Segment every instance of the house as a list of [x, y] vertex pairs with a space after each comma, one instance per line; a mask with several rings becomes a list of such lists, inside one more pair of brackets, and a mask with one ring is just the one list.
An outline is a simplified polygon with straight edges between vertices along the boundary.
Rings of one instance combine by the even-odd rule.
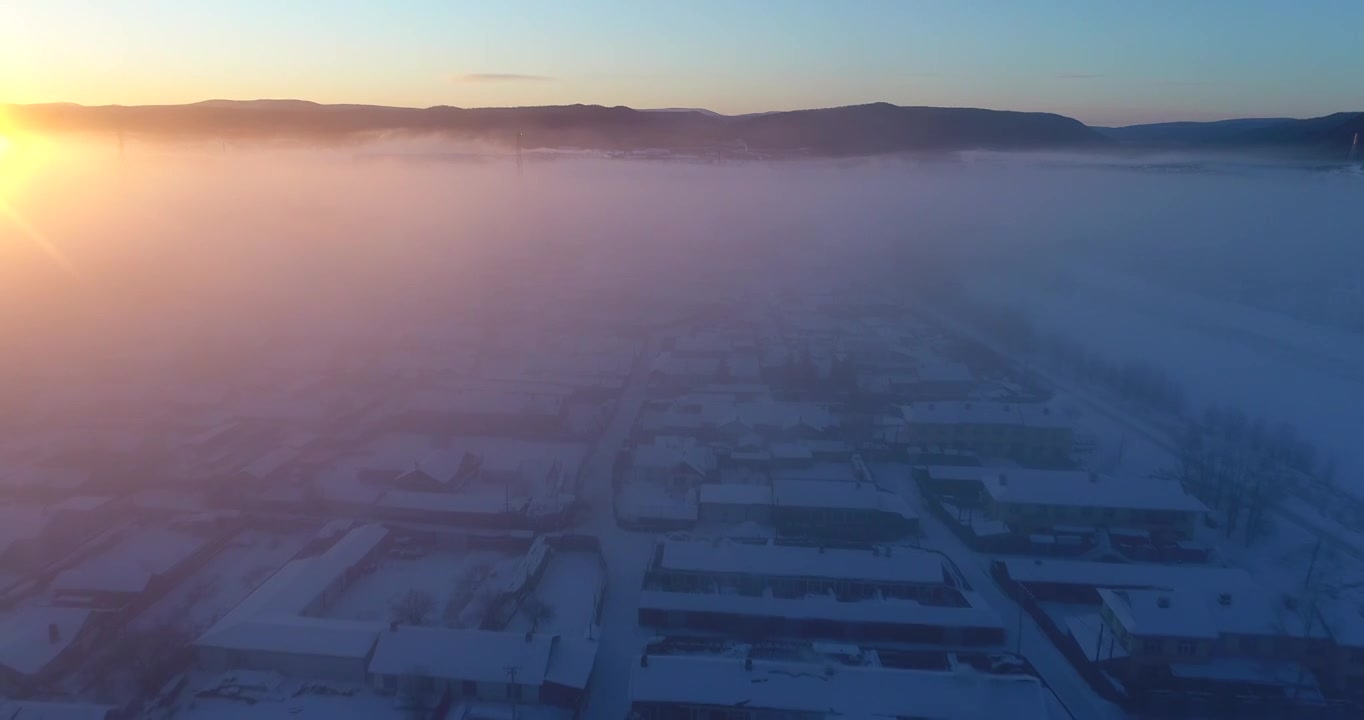
[[392, 484], [401, 489], [415, 491], [447, 491], [458, 487], [463, 475], [474, 462], [474, 457], [468, 452], [462, 449], [441, 449], [427, 454], [415, 461], [410, 469], [402, 472], [392, 480]]
[[348, 532], [321, 554], [288, 562], [193, 643], [198, 663], [205, 670], [220, 672], [230, 669], [264, 670], [306, 679], [364, 682], [371, 653], [384, 624], [379, 622], [357, 622], [311, 617], [331, 605], [352, 582], [366, 572], [383, 551], [389, 531], [378, 525], [365, 525]]
[[30, 604], [0, 615], [0, 693], [27, 694], [58, 678], [75, 667], [98, 639], [100, 623], [91, 609]]
[[918, 718], [926, 720], [954, 720], [958, 718], [1024, 718], [1042, 720], [1059, 717], [1051, 714], [1046, 690], [1037, 678], [1024, 675], [989, 675], [971, 671], [947, 672], [862, 665], [858, 666], [712, 655], [642, 655], [632, 668], [629, 688], [632, 718], [643, 720], [673, 720], [677, 718], [723, 718], [727, 720], [776, 720], [780, 718]]
[[699, 486], [698, 509], [698, 519], [705, 522], [731, 523], [735, 524], [749, 522], [768, 524], [772, 521], [773, 495], [771, 486], [764, 483], [706, 483]]
[[1071, 427], [1047, 404], [1007, 403], [971, 401], [933, 401], [901, 406], [898, 434], [893, 438], [897, 443], [922, 450], [948, 450], [965, 451], [987, 456], [1010, 458], [1019, 462], [1051, 465], [1069, 462], [1074, 436]]
[[992, 645], [1003, 641], [1003, 627], [998, 616], [973, 592], [965, 589], [936, 553], [910, 548], [882, 548], [851, 550], [722, 541], [665, 540], [657, 543], [639, 600], [639, 620], [642, 625], [710, 632], [756, 639], [780, 636], [958, 645]]
[[1251, 584], [1239, 590], [1192, 585], [1172, 590], [1124, 590], [1100, 589], [1099, 638], [1089, 633], [1095, 625], [1078, 616], [1067, 620], [1070, 633], [1080, 647], [1092, 650], [1094, 662], [1131, 686], [1240, 694], [1248, 693], [1298, 697], [1306, 693], [1321, 698], [1307, 665], [1326, 655], [1329, 633], [1292, 599]]
[[696, 487], [707, 481], [716, 469], [716, 458], [713, 451], [690, 438], [664, 436], [657, 438], [650, 444], [636, 446], [631, 453], [630, 475], [632, 481], [658, 485], [673, 491], [681, 491]]
[[167, 526], [154, 526], [134, 530], [115, 540], [100, 552], [83, 560], [57, 575], [50, 585], [54, 604], [114, 611], [130, 610], [153, 600], [201, 565], [207, 557], [216, 551], [225, 534], [213, 539], [201, 533], [177, 529]]
[[551, 635], [430, 627], [398, 626], [380, 634], [369, 668], [369, 684], [382, 691], [431, 693], [440, 698], [576, 707], [581, 702], [595, 658], [596, 641]]
[[1154, 479], [1119, 478], [1092, 472], [987, 469], [981, 472], [981, 484], [987, 500], [986, 511], [990, 518], [1007, 524], [1011, 529], [1024, 534], [1046, 531], [1059, 526], [1139, 530], [1170, 540], [1190, 540], [1209, 509], [1177, 482]]
[[917, 515], [899, 495], [881, 490], [870, 482], [848, 482], [779, 478], [772, 481], [773, 523], [782, 535], [816, 539], [885, 542], [917, 535], [919, 531], [919, 520]]
[[1275, 697], [1320, 695], [1311, 671], [1326, 668], [1332, 659], [1330, 634], [1309, 607], [1259, 584], [1244, 570], [1230, 568], [1044, 560], [997, 560], [991, 571], [1003, 585], [1025, 589], [1029, 602], [1071, 606], [1053, 617], [1056, 630], [1073, 644], [1069, 654], [1097, 667], [1125, 684], [1129, 692], [1139, 697], [1151, 691], [1192, 693], [1229, 699], [1245, 695]]

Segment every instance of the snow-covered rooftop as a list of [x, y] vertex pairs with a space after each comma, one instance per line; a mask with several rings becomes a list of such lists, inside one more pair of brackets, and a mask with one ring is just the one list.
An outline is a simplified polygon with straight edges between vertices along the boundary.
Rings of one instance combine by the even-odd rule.
[[686, 655], [649, 656], [646, 663], [634, 663], [629, 687], [633, 703], [672, 703], [814, 714], [825, 717], [876, 718], [912, 717], [927, 720], [953, 720], [969, 718], [1048, 718], [1043, 686], [1035, 677], [1012, 675], [988, 675], [967, 671], [951, 673], [858, 666], [825, 666], [803, 663], [754, 660], [747, 670], [744, 658]]
[[1027, 559], [1001, 560], [1012, 580], [1027, 583], [1045, 583], [1119, 589], [1172, 589], [1200, 587], [1212, 592], [1252, 592], [1258, 587], [1247, 572], [1241, 569], [1190, 565], [1165, 565], [1138, 563], [1113, 563], [1085, 561]]
[[1082, 471], [1058, 471], [990, 468], [981, 470], [982, 485], [994, 501], [1010, 503], [1189, 512], [1207, 512], [1208, 508], [1194, 496], [1186, 492], [1178, 482], [1151, 478], [1122, 478]]
[[672, 470], [681, 466], [705, 476], [716, 468], [716, 459], [713, 451], [709, 448], [698, 444], [689, 438], [658, 438], [652, 443], [638, 446], [631, 452], [631, 462], [634, 467], [656, 470]]
[[[1200, 586], [1187, 586], [1173, 590], [1099, 590], [1100, 596], [1128, 632], [1138, 635], [1186, 638], [1216, 638], [1221, 634], [1269, 636], [1288, 635], [1301, 638], [1308, 629], [1307, 611], [1300, 611], [1296, 604], [1285, 603], [1284, 596], [1266, 588], [1250, 587], [1238, 592], [1210, 590]], [[1312, 622], [1312, 637], [1327, 637], [1327, 631], [1318, 623]]]
[[366, 525], [350, 531], [320, 555], [291, 561], [279, 570], [198, 639], [195, 645], [239, 649], [278, 650], [296, 648], [295, 652], [311, 651], [319, 654], [352, 657], [366, 654], [381, 626], [301, 617], [306, 608], [345, 572], [365, 559], [389, 534], [381, 525]]
[[296, 616], [292, 617], [264, 618], [242, 622], [216, 633], [200, 638], [196, 645], [244, 651], [290, 653], [313, 656], [344, 658], [365, 658], [374, 646], [378, 634], [388, 628], [384, 623], [353, 621]]
[[777, 479], [771, 484], [775, 507], [812, 508], [891, 512], [907, 518], [913, 518], [918, 516], [899, 495], [879, 490], [873, 483], [830, 482], [814, 480]]
[[192, 556], [207, 543], [207, 538], [163, 527], [138, 529], [98, 554], [57, 575], [50, 587], [55, 591], [75, 593], [103, 592], [142, 593], [155, 577], [171, 572]]
[[725, 541], [690, 541], [668, 540], [662, 542], [663, 552], [657, 569], [666, 571], [723, 574], [745, 574], [773, 577], [812, 577], [872, 582], [919, 584], [941, 584], [945, 582], [943, 560], [938, 554], [912, 548], [895, 548], [893, 552], [873, 554], [872, 550], [857, 550], [757, 544]]

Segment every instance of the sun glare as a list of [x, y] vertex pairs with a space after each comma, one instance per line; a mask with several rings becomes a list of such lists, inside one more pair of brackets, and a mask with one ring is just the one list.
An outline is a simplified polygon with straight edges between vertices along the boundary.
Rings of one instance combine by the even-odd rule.
[[10, 140], [6, 137], [0, 134], [0, 157], [7, 153], [11, 145]]

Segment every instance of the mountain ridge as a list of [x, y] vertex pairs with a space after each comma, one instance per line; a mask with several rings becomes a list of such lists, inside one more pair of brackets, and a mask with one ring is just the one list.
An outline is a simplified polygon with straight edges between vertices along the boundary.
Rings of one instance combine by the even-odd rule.
[[190, 104], [133, 106], [27, 105], [0, 106], [11, 122], [40, 131], [110, 131], [156, 135], [225, 136], [298, 136], [341, 137], [371, 133], [438, 133], [531, 148], [570, 147], [604, 150], [739, 148], [751, 153], [797, 153], [828, 156], [978, 149], [1036, 149], [1108, 146], [1112, 141], [1072, 118], [1054, 114], [980, 109], [899, 106], [883, 103], [729, 116], [698, 109], [638, 110], [622, 106], [574, 105], [500, 108], [463, 108], [448, 106], [413, 108], [372, 105], [327, 105], [300, 100], [211, 100]]

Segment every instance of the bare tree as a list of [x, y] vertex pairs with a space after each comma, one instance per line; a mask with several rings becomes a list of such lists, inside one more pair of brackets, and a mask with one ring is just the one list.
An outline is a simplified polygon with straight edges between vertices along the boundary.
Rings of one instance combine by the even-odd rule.
[[435, 608], [436, 602], [430, 593], [417, 589], [411, 589], [394, 599], [390, 608], [391, 619], [399, 623], [411, 625], [424, 625]]

